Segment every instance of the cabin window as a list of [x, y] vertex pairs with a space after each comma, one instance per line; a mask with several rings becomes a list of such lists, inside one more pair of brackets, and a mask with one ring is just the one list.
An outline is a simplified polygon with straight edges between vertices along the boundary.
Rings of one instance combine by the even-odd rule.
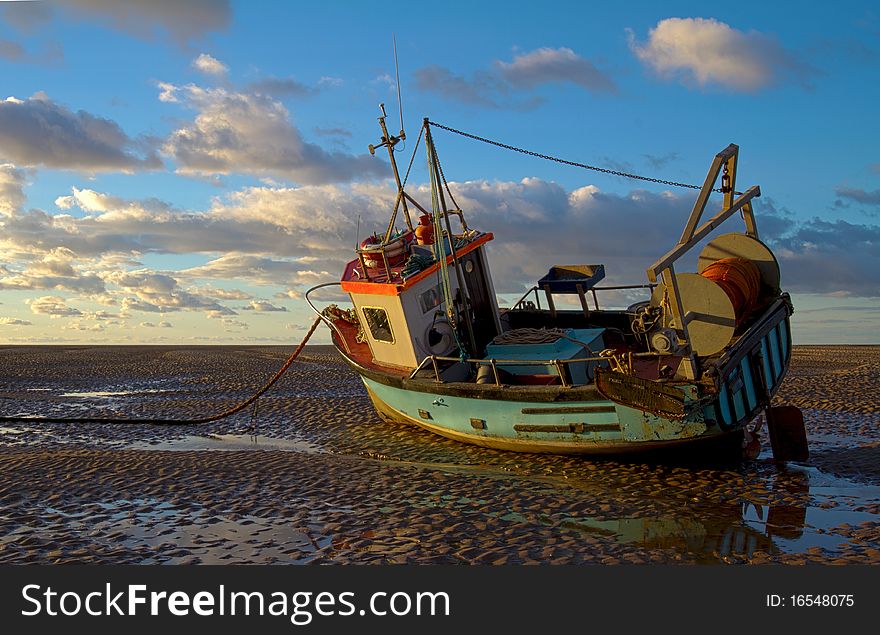
[[438, 285], [433, 288], [427, 290], [418, 296], [419, 304], [423, 314], [424, 314], [441, 306], [442, 302], [440, 292], [440, 286]]
[[382, 342], [394, 343], [394, 339], [387, 313], [385, 309], [376, 307], [363, 307], [362, 311], [369, 330], [374, 340]]

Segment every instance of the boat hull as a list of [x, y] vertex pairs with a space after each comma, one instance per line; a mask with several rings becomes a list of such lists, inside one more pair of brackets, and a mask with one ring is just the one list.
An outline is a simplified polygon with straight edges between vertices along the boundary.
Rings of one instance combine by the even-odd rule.
[[[419, 415], [413, 416], [400, 409], [400, 402], [413, 402], [413, 395], [395, 395], [393, 390], [362, 377], [369, 396], [378, 414], [387, 421], [414, 425], [449, 439], [497, 450], [536, 453], [591, 455], [620, 455], [634, 453], [650, 453], [676, 448], [696, 449], [701, 446], [728, 444], [738, 445], [741, 439], [741, 430], [722, 431], [716, 428], [698, 435], [660, 440], [626, 441], [621, 433], [619, 424], [599, 424], [594, 414], [592, 425], [582, 421], [567, 424], [566, 420], [576, 418], [573, 414], [556, 416], [552, 424], [545, 419], [540, 424], [519, 424], [546, 427], [569, 427], [569, 432], [542, 432], [538, 430], [524, 431], [496, 429], [493, 434], [474, 429], [470, 432], [463, 426], [453, 424], [458, 420], [470, 421], [474, 419], [488, 423], [485, 404], [472, 404], [468, 412], [453, 410], [439, 420], [428, 420]], [[506, 417], [496, 415], [495, 422]], [[579, 425], [583, 425], [583, 432], [578, 432]], [[681, 427], [681, 422], [675, 422], [676, 427]], [[436, 398], [428, 401], [432, 406]], [[388, 401], [396, 402], [397, 406], [391, 405]], [[498, 408], [492, 408], [498, 414]]]
[[741, 437], [743, 428], [758, 415], [781, 384], [789, 364], [791, 351], [790, 304], [780, 300], [726, 354], [715, 361], [716, 379], [714, 386], [687, 384], [675, 386], [681, 393], [686, 415], [669, 418], [601, 394], [595, 385], [567, 387], [553, 386], [500, 386], [458, 382], [439, 382], [423, 377], [407, 377], [362, 366], [340, 348], [339, 352], [359, 376], [376, 410], [386, 420], [411, 424], [451, 439], [493, 449], [524, 452], [595, 455], [613, 455], [664, 450], [675, 447], [689, 447]]

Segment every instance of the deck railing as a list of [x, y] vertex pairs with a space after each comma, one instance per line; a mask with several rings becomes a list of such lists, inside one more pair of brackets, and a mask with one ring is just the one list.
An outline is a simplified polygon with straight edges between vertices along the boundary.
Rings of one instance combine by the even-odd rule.
[[[594, 304], [594, 310], [600, 310], [597, 291], [610, 291], [636, 289], [648, 289], [652, 291], [658, 284], [639, 284], [635, 285], [604, 286], [596, 287], [589, 288]], [[536, 307], [541, 311], [540, 293], [541, 289], [537, 286], [533, 286], [514, 304], [513, 309], [522, 309], [524, 303], [531, 294], [534, 293]]]
[[[458, 362], [491, 367], [495, 386], [502, 386], [498, 371], [500, 366], [550, 366], [554, 368], [562, 386], [567, 387], [574, 385], [568, 378], [564, 370], [567, 365], [594, 362], [601, 363], [610, 361], [609, 356], [599, 356], [565, 359], [555, 359], [529, 360], [469, 358], [463, 360], [458, 357], [431, 355], [425, 357], [415, 369], [410, 373], [409, 378], [412, 379], [430, 363], [433, 369], [435, 382], [443, 382], [438, 362]], [[659, 357], [656, 353], [651, 352], [647, 353], [633, 353], [632, 358], [651, 357]]]

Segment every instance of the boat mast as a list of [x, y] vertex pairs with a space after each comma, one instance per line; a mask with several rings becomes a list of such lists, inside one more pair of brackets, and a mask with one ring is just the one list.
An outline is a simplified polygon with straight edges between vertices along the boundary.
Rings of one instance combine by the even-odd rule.
[[[442, 177], [440, 171], [439, 162], [430, 129], [430, 119], [424, 118], [425, 141], [431, 175], [431, 185], [435, 195], [439, 198], [440, 208], [435, 210], [436, 223], [441, 215], [444, 219], [446, 227], [445, 233], [448, 237], [452, 259], [462, 300], [465, 317], [464, 321], [472, 354], [477, 354], [476, 343], [471, 322], [467, 314], [470, 306], [470, 300], [458, 260], [454, 238], [450, 222], [445, 198], [441, 184]], [[443, 236], [439, 236], [435, 239], [438, 243], [438, 257], [441, 267], [445, 265], [445, 249]]]
[[390, 241], [399, 207], [402, 203], [406, 223], [409, 230], [413, 230], [412, 222], [407, 205], [407, 197], [404, 191], [396, 161], [394, 147], [400, 141], [406, 139], [405, 132], [402, 128], [397, 136], [393, 136], [388, 132], [385, 120], [387, 116], [384, 103], [379, 105], [383, 115], [378, 118], [382, 132], [381, 142], [377, 145], [370, 144], [368, 148], [371, 155], [375, 155], [376, 148], [387, 147], [394, 176], [398, 189], [398, 193], [387, 231], [383, 242], [387, 243]]

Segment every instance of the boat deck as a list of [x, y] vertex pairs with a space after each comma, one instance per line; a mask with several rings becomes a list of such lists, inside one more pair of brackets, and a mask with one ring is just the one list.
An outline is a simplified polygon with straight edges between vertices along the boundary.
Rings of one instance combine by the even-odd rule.
[[[391, 366], [375, 362], [367, 342], [357, 342], [358, 325], [341, 319], [334, 322], [338, 330], [334, 335], [334, 343], [359, 365], [373, 371], [399, 377], [409, 377], [414, 369]], [[680, 356], [669, 355], [657, 357], [645, 358], [632, 357], [633, 375], [642, 379], [654, 381], [674, 375], [684, 358]], [[555, 375], [516, 375], [507, 379], [521, 385], [561, 385], [559, 377]], [[428, 365], [415, 376], [426, 379], [435, 379], [435, 373], [432, 365]], [[615, 342], [611, 345], [619, 352], [625, 354], [630, 348], [623, 342]], [[438, 361], [442, 376], [456, 362]], [[444, 381], [462, 381], [459, 374], [459, 378], [446, 377]], [[465, 383], [471, 383], [475, 380], [471, 378]], [[339, 341], [340, 335], [343, 341]]]

